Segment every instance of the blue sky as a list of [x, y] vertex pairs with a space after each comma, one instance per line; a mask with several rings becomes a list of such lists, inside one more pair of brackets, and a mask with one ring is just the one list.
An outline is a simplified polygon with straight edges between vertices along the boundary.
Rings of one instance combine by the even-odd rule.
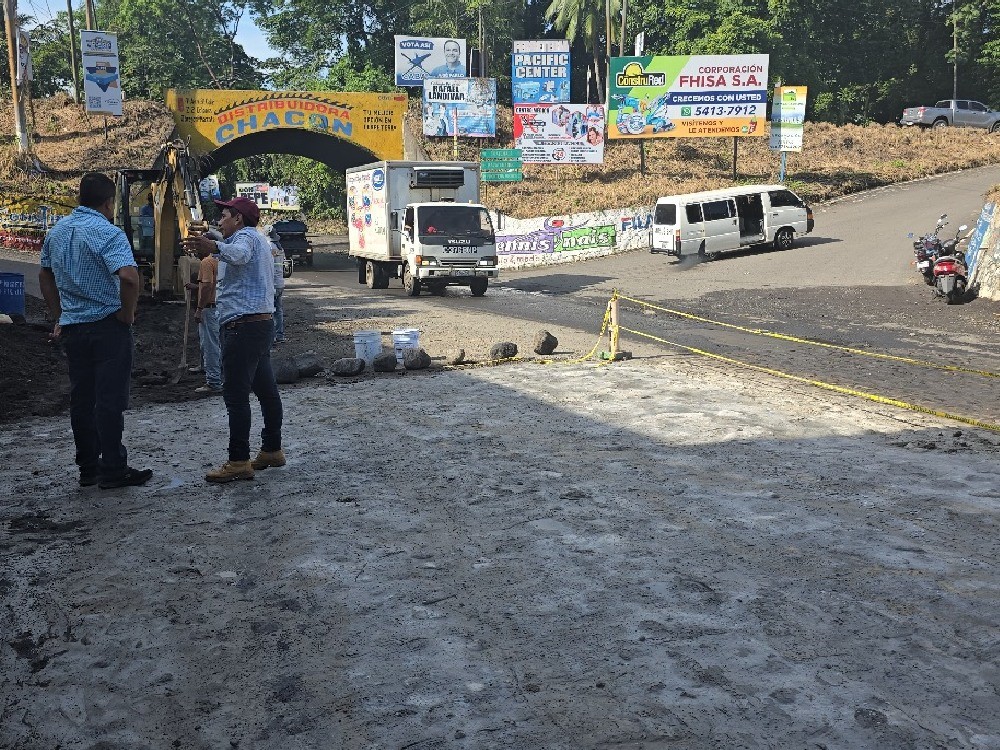
[[236, 41], [243, 46], [248, 55], [261, 59], [265, 59], [278, 54], [268, 46], [263, 34], [256, 26], [252, 17], [248, 13], [240, 20]]

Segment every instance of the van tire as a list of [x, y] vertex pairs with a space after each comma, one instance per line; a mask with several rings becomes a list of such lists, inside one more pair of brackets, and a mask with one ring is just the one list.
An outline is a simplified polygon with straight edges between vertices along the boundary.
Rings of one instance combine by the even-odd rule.
[[794, 245], [794, 234], [791, 229], [786, 227], [778, 230], [775, 235], [772, 245], [773, 249], [778, 250], [788, 250]]

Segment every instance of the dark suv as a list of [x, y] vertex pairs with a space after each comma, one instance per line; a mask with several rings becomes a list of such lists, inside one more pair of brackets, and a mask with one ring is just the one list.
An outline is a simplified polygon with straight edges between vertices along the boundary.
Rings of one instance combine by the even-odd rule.
[[296, 265], [301, 264], [312, 267], [313, 263], [313, 251], [311, 243], [306, 236], [307, 228], [305, 222], [298, 220], [279, 220], [273, 224], [272, 229], [278, 236], [278, 240], [285, 253], [286, 257], [295, 261]]

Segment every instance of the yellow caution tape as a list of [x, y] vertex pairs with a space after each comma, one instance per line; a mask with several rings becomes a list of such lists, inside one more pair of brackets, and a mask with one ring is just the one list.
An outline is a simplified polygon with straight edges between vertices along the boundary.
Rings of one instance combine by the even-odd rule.
[[953, 365], [947, 365], [906, 357], [874, 352], [807, 339], [760, 329], [756, 329], [709, 319], [688, 313], [659, 306], [630, 297], [620, 296], [619, 298], [639, 305], [687, 319], [710, 324], [752, 334], [765, 336], [794, 343], [806, 344], [871, 357], [947, 371], [964, 373], [993, 378], [1000, 378], [1000, 373], [984, 370], [971, 369]]
[[690, 352], [742, 367], [838, 393], [865, 399], [875, 402], [958, 422], [1000, 433], [1000, 425], [982, 421], [974, 418], [954, 414], [870, 393], [790, 374], [785, 372], [744, 362], [711, 352], [677, 343], [643, 332], [621, 327], [620, 330], [637, 336], [649, 339]]

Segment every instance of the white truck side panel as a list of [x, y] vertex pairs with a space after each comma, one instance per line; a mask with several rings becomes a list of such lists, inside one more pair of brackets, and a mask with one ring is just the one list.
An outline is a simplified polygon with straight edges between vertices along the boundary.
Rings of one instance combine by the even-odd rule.
[[[477, 164], [465, 162], [411, 162], [407, 161], [387, 162], [383, 161], [347, 170], [349, 254], [375, 260], [400, 259], [400, 232], [392, 228], [392, 213], [398, 213], [401, 221], [406, 205], [452, 199], [457, 203], [479, 203], [479, 172]], [[464, 184], [458, 188], [410, 188], [410, 177], [414, 167], [461, 167], [465, 175]]]
[[[392, 252], [392, 240], [390, 226], [390, 215], [385, 186], [386, 178], [384, 167], [372, 167], [350, 172], [346, 174], [349, 243], [351, 254], [378, 260], [389, 260]], [[398, 257], [398, 236], [396, 242], [396, 257]]]

